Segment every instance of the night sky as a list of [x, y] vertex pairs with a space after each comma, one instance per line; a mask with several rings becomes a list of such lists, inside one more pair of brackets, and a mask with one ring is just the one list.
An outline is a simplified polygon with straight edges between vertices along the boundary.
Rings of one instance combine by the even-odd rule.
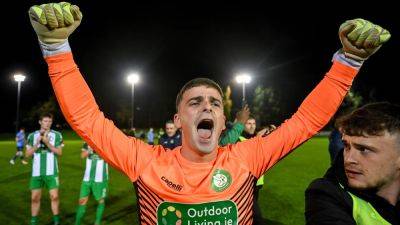
[[[277, 6], [245, 3], [239, 4], [225, 4], [181, 5], [168, 2], [161, 4], [128, 4], [115, 1], [108, 4], [93, 4], [97, 1], [72, 2], [80, 7], [84, 17], [81, 26], [69, 37], [75, 60], [94, 94], [98, 103], [107, 116], [113, 119], [121, 105], [130, 105], [130, 86], [126, 81], [126, 75], [133, 70], [141, 74], [141, 81], [135, 88], [135, 123], [140, 127], [154, 126], [159, 127], [175, 113], [175, 97], [181, 86], [190, 79], [201, 76], [211, 78], [223, 86], [231, 85], [233, 92], [234, 108], [240, 107], [241, 87], [233, 81], [235, 74], [241, 72], [249, 72], [254, 79], [247, 87], [248, 101], [251, 102], [253, 90], [258, 84], [274, 88], [280, 92], [283, 103], [283, 116], [288, 117], [293, 113], [306, 95], [318, 82], [329, 68], [332, 54], [341, 47], [337, 34], [338, 28], [345, 20], [361, 17], [381, 25], [390, 31], [392, 35], [391, 40], [366, 62], [353, 86], [367, 101], [388, 101], [400, 104], [400, 96], [398, 92], [399, 34], [400, 21], [396, 12], [380, 9], [355, 11], [330, 9], [319, 10], [288, 10], [288, 5]], [[47, 73], [47, 66], [42, 59], [36, 36], [31, 27], [27, 13], [30, 5], [39, 3], [36, 1], [26, 1], [22, 4], [12, 3], [2, 15], [8, 22], [1, 25], [1, 47], [3, 56], [0, 65], [0, 97], [2, 105], [0, 121], [0, 132], [13, 132], [16, 109], [17, 86], [11, 76], [16, 73], [23, 73], [29, 77], [22, 85], [21, 100], [21, 116], [38, 103], [47, 100], [53, 93]]]

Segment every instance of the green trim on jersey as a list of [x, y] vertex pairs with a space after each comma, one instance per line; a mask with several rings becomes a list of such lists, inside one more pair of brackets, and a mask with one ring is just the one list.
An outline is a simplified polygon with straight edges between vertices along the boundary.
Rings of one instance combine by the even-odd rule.
[[83, 151], [86, 151], [90, 153], [86, 159], [86, 166], [83, 179], [84, 182], [94, 182], [99, 183], [108, 181], [108, 165], [99, 155], [95, 153], [91, 147], [86, 143], [84, 143], [82, 147]]
[[[58, 164], [57, 155], [52, 152], [44, 143], [36, 143], [40, 133], [38, 129], [37, 131], [33, 132], [28, 135], [27, 146], [33, 147], [34, 146], [40, 146], [33, 154], [32, 171], [32, 177], [45, 176], [58, 176]], [[48, 135], [50, 144], [57, 148], [61, 146], [63, 141], [61, 133], [57, 131], [51, 130]]]

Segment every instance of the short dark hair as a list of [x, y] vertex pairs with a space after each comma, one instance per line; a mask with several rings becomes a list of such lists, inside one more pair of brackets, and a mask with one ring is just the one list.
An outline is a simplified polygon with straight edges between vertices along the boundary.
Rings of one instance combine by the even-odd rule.
[[50, 113], [44, 113], [40, 115], [39, 120], [42, 120], [44, 118], [49, 118], [53, 119], [53, 115]]
[[251, 120], [251, 119], [256, 121], [257, 123], [257, 121], [256, 117], [252, 114], [250, 114], [247, 120]]
[[349, 114], [343, 116], [337, 119], [335, 126], [342, 132], [347, 135], [354, 136], [378, 136], [383, 135], [384, 132], [387, 131], [391, 134], [398, 132], [400, 132], [400, 106], [386, 102], [379, 102], [375, 103], [371, 103], [364, 106], [355, 110]]
[[220, 86], [214, 81], [210, 79], [206, 78], [195, 78], [186, 83], [182, 88], [178, 94], [176, 100], [176, 109], [178, 112], [178, 108], [181, 101], [182, 101], [183, 95], [186, 91], [192, 88], [200, 86], [204, 86], [208, 87], [213, 88], [218, 91], [222, 98], [223, 96], [223, 92]]
[[171, 120], [167, 120], [165, 124], [173, 124], [175, 123]]

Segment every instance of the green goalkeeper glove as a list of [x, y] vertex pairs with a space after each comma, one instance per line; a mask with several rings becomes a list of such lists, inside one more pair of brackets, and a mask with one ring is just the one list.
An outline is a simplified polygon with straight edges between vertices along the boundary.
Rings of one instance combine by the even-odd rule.
[[32, 26], [41, 42], [48, 44], [61, 43], [66, 41], [71, 33], [78, 27], [81, 22], [82, 16], [78, 6], [65, 2], [58, 3], [52, 3], [32, 6], [29, 10], [29, 16]]
[[366, 20], [362, 19], [355, 19], [353, 20], [349, 20], [345, 22], [340, 26], [339, 31], [339, 37], [341, 41], [345, 55], [350, 58], [361, 61], [365, 60], [377, 51], [381, 47], [383, 43], [387, 42], [391, 36], [389, 32], [385, 29]]

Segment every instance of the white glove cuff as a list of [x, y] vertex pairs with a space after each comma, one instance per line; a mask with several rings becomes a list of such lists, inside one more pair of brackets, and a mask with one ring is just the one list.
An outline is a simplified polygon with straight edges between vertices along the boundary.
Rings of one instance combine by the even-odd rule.
[[60, 43], [50, 44], [43, 43], [43, 42], [39, 40], [40, 46], [43, 56], [44, 57], [46, 57], [64, 53], [71, 52], [71, 49], [67, 39], [66, 41]]
[[333, 56], [332, 61], [337, 61], [343, 64], [354, 68], [358, 70], [360, 69], [364, 61], [362, 60], [357, 60], [352, 58], [346, 57], [346, 56], [342, 49], [339, 49]]

